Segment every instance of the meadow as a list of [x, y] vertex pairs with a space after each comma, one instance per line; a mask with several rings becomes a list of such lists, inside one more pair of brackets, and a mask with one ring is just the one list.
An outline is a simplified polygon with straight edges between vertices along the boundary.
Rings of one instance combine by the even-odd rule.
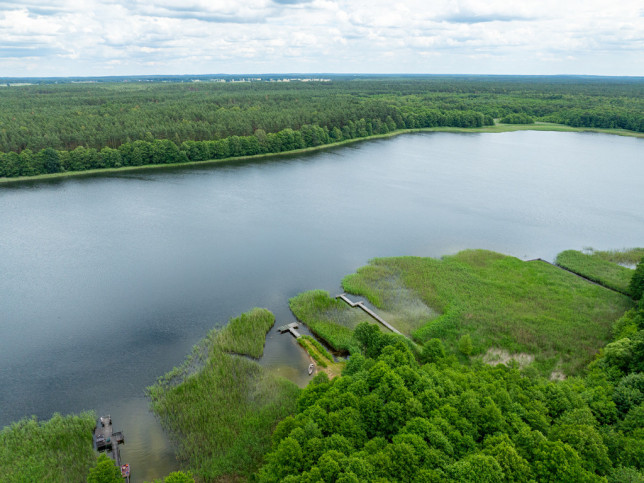
[[320, 342], [311, 336], [304, 335], [297, 339], [298, 344], [304, 349], [315, 362], [315, 372], [323, 372], [330, 378], [338, 377], [342, 372], [346, 364], [344, 360], [340, 359], [336, 361], [333, 357]]

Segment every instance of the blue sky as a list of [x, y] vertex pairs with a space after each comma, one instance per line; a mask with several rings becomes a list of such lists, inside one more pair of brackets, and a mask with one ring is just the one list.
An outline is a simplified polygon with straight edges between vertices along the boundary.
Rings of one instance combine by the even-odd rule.
[[442, 0], [363, 1], [359, 0], [158, 0], [153, 3], [145, 1], [92, 0], [0, 1], [0, 76], [46, 76], [250, 73], [423, 73], [644, 75], [644, 3], [640, 0], [601, 1], [591, 0], [523, 0], [508, 1]]

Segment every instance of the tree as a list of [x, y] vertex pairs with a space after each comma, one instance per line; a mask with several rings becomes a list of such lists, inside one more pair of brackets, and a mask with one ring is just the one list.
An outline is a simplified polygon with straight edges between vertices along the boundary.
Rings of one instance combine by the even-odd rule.
[[493, 457], [482, 454], [473, 454], [463, 459], [450, 466], [449, 471], [454, 480], [462, 482], [491, 483], [504, 481], [504, 474], [500, 465]]
[[632, 276], [629, 286], [629, 290], [632, 296], [636, 300], [641, 299], [644, 292], [644, 256], [638, 264]]
[[445, 357], [445, 353], [443, 345], [440, 339], [433, 338], [426, 342], [423, 347], [421, 356], [422, 362], [430, 363], [439, 361]]
[[93, 468], [90, 468], [87, 480], [87, 483], [122, 483], [123, 479], [121, 475], [120, 469], [115, 466], [114, 462], [103, 453], [98, 458], [96, 464]]
[[361, 345], [361, 347], [366, 357], [375, 358], [379, 355], [381, 346], [381, 335], [382, 333], [376, 325], [365, 322], [361, 322], [356, 327], [354, 331], [354, 337]]

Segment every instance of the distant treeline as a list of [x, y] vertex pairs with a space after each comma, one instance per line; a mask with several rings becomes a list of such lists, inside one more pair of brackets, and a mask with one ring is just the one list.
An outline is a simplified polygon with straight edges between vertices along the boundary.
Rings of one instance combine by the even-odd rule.
[[492, 119], [471, 111], [452, 111], [444, 112], [429, 110], [422, 113], [405, 116], [406, 121], [398, 115], [398, 123], [388, 115], [384, 121], [378, 118], [368, 120], [348, 121], [341, 129], [336, 126], [332, 128], [306, 124], [297, 131], [287, 128], [275, 133], [267, 133], [262, 129], [257, 129], [253, 135], [245, 136], [234, 135], [226, 138], [207, 141], [184, 141], [179, 145], [168, 139], [139, 140], [122, 144], [117, 149], [105, 147], [100, 150], [79, 146], [70, 151], [45, 148], [36, 153], [28, 149], [19, 152], [0, 153], [0, 177], [14, 177], [129, 166], [179, 163], [284, 152], [327, 144], [344, 140], [371, 136], [375, 134], [385, 134], [395, 129], [445, 126], [476, 127], [494, 124]]
[[62, 171], [187, 161], [278, 152], [389, 132], [394, 129], [446, 126], [475, 127], [493, 124], [493, 118], [521, 119], [553, 122], [579, 127], [618, 128], [644, 132], [644, 83], [643, 79], [611, 78], [452, 77], [432, 76], [428, 77], [336, 77], [330, 82], [152, 83], [49, 84], [1, 88], [0, 94], [0, 157], [0, 176], [21, 176]]

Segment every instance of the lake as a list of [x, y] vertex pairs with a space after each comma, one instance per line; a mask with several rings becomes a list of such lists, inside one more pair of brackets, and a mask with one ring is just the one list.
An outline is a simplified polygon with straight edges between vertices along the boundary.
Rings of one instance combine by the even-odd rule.
[[[277, 315], [277, 326], [293, 321], [287, 300], [301, 291], [319, 288], [338, 293], [341, 279], [374, 257], [404, 255], [441, 257], [468, 248], [485, 248], [527, 259], [539, 257], [551, 260], [563, 249], [610, 249], [644, 245], [644, 139], [585, 133], [521, 131], [495, 134], [424, 133], [364, 142], [309, 154], [191, 168], [157, 170], [0, 185], [0, 426], [30, 415], [48, 419], [53, 412], [69, 413], [89, 409], [112, 415], [116, 430], [124, 431], [123, 459], [131, 464], [134, 482], [160, 477], [177, 467], [170, 444], [149, 410], [143, 389], [177, 364], [210, 329], [255, 306], [267, 307]], [[290, 337], [272, 331], [269, 335], [263, 364], [304, 385], [308, 360]]]

